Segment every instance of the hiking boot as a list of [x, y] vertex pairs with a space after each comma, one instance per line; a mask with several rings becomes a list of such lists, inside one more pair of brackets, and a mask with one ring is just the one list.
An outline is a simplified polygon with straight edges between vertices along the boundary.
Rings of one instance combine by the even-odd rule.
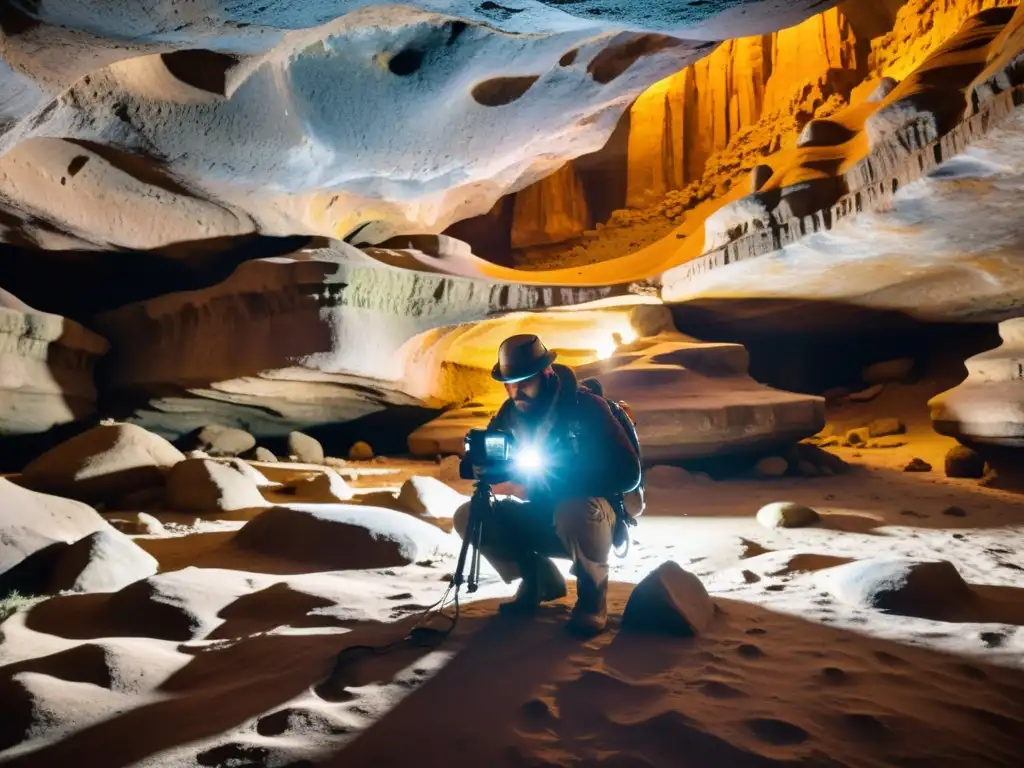
[[574, 636], [588, 638], [593, 637], [603, 632], [607, 625], [607, 612], [605, 607], [595, 611], [581, 610], [577, 604], [566, 627], [567, 631]]
[[529, 565], [521, 566], [523, 577], [515, 596], [512, 600], [499, 605], [499, 612], [504, 615], [526, 615], [534, 613], [542, 603], [559, 599], [567, 595], [567, 586], [564, 578], [550, 559], [535, 555]]
[[600, 584], [596, 583], [592, 573], [588, 573], [580, 564], [576, 563], [571, 570], [577, 577], [577, 601], [566, 630], [579, 637], [592, 637], [603, 632], [607, 625], [607, 574], [602, 579]]

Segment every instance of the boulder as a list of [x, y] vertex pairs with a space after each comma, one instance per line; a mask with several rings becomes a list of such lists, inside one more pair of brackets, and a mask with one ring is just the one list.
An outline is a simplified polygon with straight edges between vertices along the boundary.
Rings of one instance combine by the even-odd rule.
[[323, 471], [304, 476], [292, 484], [297, 498], [303, 501], [318, 503], [333, 503], [350, 501], [354, 495], [352, 490], [341, 476], [334, 470], [326, 467]]
[[926, 618], [948, 617], [962, 612], [973, 600], [974, 594], [952, 563], [941, 560], [922, 560], [894, 557], [879, 557], [855, 562], [821, 571], [822, 587], [841, 601], [850, 605], [887, 611], [902, 615]]
[[276, 486], [279, 484], [270, 480], [259, 471], [244, 460], [236, 457], [217, 460], [222, 464], [231, 468], [238, 472], [250, 480], [258, 487]]
[[254, 448], [257, 440], [250, 434], [244, 430], [217, 424], [204, 426], [194, 437], [194, 447], [205, 451], [212, 456], [238, 456]]
[[348, 459], [352, 461], [368, 461], [374, 457], [374, 453], [372, 447], [367, 443], [362, 441], [358, 441], [351, 446], [348, 453]]
[[976, 451], [965, 446], [957, 445], [950, 449], [945, 456], [944, 465], [946, 476], [953, 478], [962, 478], [981, 479], [985, 474], [985, 459]]
[[135, 491], [162, 485], [169, 468], [184, 460], [185, 456], [165, 439], [132, 424], [112, 423], [99, 425], [51, 449], [27, 465], [17, 482], [34, 490], [86, 501], [108, 501]]
[[755, 466], [755, 471], [758, 476], [763, 478], [778, 477], [784, 476], [788, 469], [788, 462], [784, 458], [777, 456], [770, 456], [760, 459]]
[[867, 427], [869, 436], [873, 438], [901, 434], [906, 433], [906, 428], [903, 422], [896, 418], [884, 418], [873, 420]]
[[762, 507], [757, 514], [757, 521], [763, 526], [770, 529], [804, 527], [816, 523], [820, 518], [819, 514], [813, 509], [793, 502], [773, 502]]
[[63, 550], [57, 561], [51, 577], [50, 591], [99, 592], [115, 592], [136, 581], [154, 575], [158, 569], [158, 561], [121, 532], [111, 529], [98, 531], [80, 539]]
[[111, 518], [110, 522], [113, 527], [122, 533], [132, 535], [164, 536], [167, 532], [162, 523], [156, 517], [144, 512], [140, 512], [129, 517], [119, 517]]
[[649, 488], [660, 487], [669, 488], [681, 485], [691, 484], [693, 480], [692, 474], [683, 467], [668, 465], [657, 465], [648, 469], [644, 473], [644, 479], [645, 487]]
[[865, 445], [868, 441], [870, 436], [870, 431], [868, 427], [862, 427], [850, 430], [846, 433], [846, 442], [855, 446]]
[[294, 455], [299, 462], [314, 464], [323, 464], [325, 459], [324, 451], [319, 441], [301, 432], [294, 431], [288, 434], [287, 442], [289, 455]]
[[164, 504], [167, 509], [177, 512], [213, 513], [263, 507], [268, 506], [254, 481], [232, 467], [211, 459], [190, 459], [177, 464], [169, 473], [165, 487]]
[[262, 446], [257, 446], [251, 453], [251, 460], [268, 463], [274, 463], [278, 462], [276, 455], [268, 449]]
[[873, 385], [891, 383], [903, 383], [911, 381], [915, 365], [915, 361], [911, 358], [900, 358], [871, 364], [861, 371], [861, 378], [867, 385]]
[[853, 402], [868, 402], [879, 396], [885, 388], [885, 384], [875, 384], [863, 390], [849, 394], [848, 399]]
[[110, 525], [91, 507], [81, 502], [37, 492], [22, 487], [0, 476], [0, 577], [34, 554], [57, 543], [68, 544], [94, 533], [111, 529]]
[[920, 458], [914, 457], [902, 467], [902, 471], [907, 472], [929, 472], [932, 470], [932, 466], [927, 462]]
[[413, 514], [427, 517], [449, 519], [453, 517], [456, 510], [463, 504], [469, 501], [469, 497], [456, 491], [444, 483], [434, 478], [425, 476], [415, 476], [408, 479], [402, 486], [398, 496], [398, 503], [401, 508]]
[[638, 583], [629, 598], [623, 612], [622, 630], [690, 637], [698, 635], [705, 631], [714, 617], [715, 605], [698, 577], [685, 570], [672, 560], [659, 566]]
[[457, 551], [458, 546], [453, 536], [445, 533], [435, 526], [402, 512], [387, 509], [342, 505], [334, 505], [311, 509], [272, 507], [246, 523], [232, 539], [233, 545], [254, 553], [301, 562], [307, 568], [320, 568], [324, 570], [367, 569], [397, 567]]

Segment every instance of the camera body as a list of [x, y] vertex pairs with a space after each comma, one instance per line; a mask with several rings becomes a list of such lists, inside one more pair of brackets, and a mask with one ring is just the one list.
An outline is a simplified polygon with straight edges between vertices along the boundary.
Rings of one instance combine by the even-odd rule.
[[491, 429], [471, 429], [466, 435], [464, 441], [464, 456], [460, 466], [460, 476], [464, 479], [476, 479], [485, 478], [495, 482], [500, 482], [510, 474], [515, 456], [515, 439], [510, 433]]

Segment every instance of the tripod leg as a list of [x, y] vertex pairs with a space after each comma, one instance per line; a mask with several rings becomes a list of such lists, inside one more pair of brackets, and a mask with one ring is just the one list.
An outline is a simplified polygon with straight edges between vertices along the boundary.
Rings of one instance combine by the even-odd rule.
[[482, 498], [477, 508], [472, 510], [473, 522], [471, 528], [471, 535], [467, 536], [472, 540], [473, 550], [468, 582], [467, 591], [471, 593], [476, 591], [478, 586], [483, 524], [485, 513], [484, 505], [488, 502]]

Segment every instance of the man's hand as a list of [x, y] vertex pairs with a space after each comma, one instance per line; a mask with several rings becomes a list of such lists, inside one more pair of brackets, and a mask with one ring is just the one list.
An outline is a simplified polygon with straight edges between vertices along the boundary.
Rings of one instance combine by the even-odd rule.
[[492, 486], [494, 494], [513, 496], [524, 501], [528, 500], [526, 487], [518, 483], [512, 482], [505, 482]]

